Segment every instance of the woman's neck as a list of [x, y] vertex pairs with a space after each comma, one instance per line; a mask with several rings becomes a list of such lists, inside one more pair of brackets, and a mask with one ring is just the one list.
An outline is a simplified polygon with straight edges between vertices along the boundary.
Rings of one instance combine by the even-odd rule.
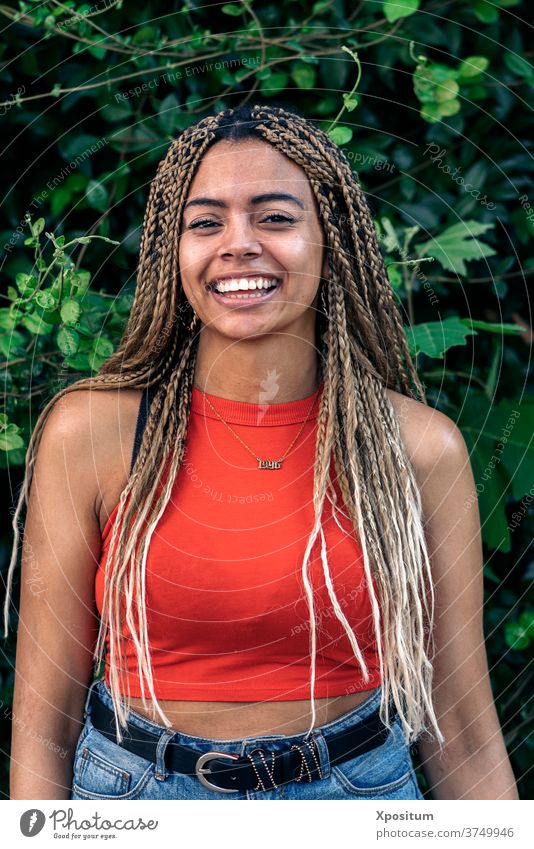
[[265, 404], [274, 403], [284, 403], [308, 397], [317, 390], [322, 380], [319, 361], [316, 349], [297, 338], [285, 337], [266, 339], [242, 340], [233, 344], [226, 339], [217, 352], [211, 343], [208, 350], [199, 342], [194, 379], [194, 385], [204, 392], [231, 400]]

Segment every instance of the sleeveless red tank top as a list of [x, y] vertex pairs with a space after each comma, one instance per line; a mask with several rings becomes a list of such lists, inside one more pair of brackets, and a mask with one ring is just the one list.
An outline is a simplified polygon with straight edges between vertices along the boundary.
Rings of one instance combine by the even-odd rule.
[[[310, 698], [310, 631], [308, 606], [302, 576], [302, 561], [313, 522], [313, 475], [319, 394], [286, 403], [253, 404], [207, 395], [215, 408], [260, 458], [278, 459], [286, 452], [313, 404], [312, 413], [295, 445], [277, 470], [259, 469], [257, 462], [210, 408], [200, 390], [193, 386], [185, 455], [172, 490], [172, 496], [152, 536], [146, 563], [147, 616], [155, 694], [162, 699], [221, 701], [297, 700]], [[342, 610], [356, 636], [370, 675], [366, 683], [345, 631], [335, 615], [322, 571], [320, 534], [311, 550], [308, 577], [314, 589], [317, 644], [315, 698], [331, 697], [374, 688], [380, 683], [379, 664], [361, 548], [350, 521], [337, 510], [335, 520], [329, 500], [325, 502], [322, 521], [333, 585]], [[120, 678], [122, 692], [126, 692], [128, 676], [131, 696], [141, 696], [133, 643], [125, 624], [126, 666]], [[101, 614], [107, 555], [117, 504], [104, 528], [100, 561], [96, 576], [96, 605]], [[141, 404], [132, 463], [139, 448], [147, 393]], [[339, 506], [344, 509], [332, 456], [331, 475]], [[106, 657], [105, 676], [109, 685], [109, 650]]]

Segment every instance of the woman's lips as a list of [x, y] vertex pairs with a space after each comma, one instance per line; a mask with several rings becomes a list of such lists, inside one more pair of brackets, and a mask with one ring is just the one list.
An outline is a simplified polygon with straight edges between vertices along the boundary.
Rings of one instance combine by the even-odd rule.
[[[268, 291], [260, 290], [249, 290], [249, 292], [229, 293], [220, 293], [212, 289], [210, 293], [218, 302], [224, 305], [235, 307], [249, 307], [261, 305], [272, 298], [275, 293], [279, 290], [281, 284], [278, 284]], [[237, 294], [242, 295], [247, 297], [231, 297]]]

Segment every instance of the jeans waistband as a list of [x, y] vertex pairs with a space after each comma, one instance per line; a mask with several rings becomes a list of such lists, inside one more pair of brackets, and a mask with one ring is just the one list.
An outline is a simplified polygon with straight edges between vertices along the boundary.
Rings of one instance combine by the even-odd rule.
[[[245, 737], [224, 739], [195, 736], [170, 729], [143, 716], [131, 708], [128, 714], [128, 722], [135, 726], [155, 734], [172, 731], [174, 735], [175, 742], [192, 747], [197, 747], [203, 744], [213, 747], [238, 747], [245, 743], [260, 741], [279, 742], [284, 745], [289, 741], [301, 739], [308, 732], [304, 731], [294, 734], [286, 735], [282, 734], [250, 735]], [[378, 687], [361, 703], [336, 719], [312, 729], [312, 734], [319, 732], [326, 736], [336, 734], [373, 714], [379, 708], [382, 688]], [[94, 680], [89, 688], [84, 710], [84, 716], [88, 715], [91, 692], [95, 689], [99, 697], [109, 708], [114, 709], [110, 689], [104, 678]]]

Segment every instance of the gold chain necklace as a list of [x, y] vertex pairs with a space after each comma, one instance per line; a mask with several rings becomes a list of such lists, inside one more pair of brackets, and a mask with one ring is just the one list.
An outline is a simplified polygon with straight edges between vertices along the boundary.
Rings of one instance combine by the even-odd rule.
[[227, 428], [243, 445], [255, 458], [258, 462], [258, 468], [276, 470], [281, 468], [283, 461], [301, 434], [308, 420], [317, 399], [320, 387], [316, 393], [305, 420], [301, 428], [284, 454], [277, 460], [268, 460], [257, 457], [255, 453], [228, 424], [212, 404], [206, 394], [203, 392], [205, 399], [216, 414]]

